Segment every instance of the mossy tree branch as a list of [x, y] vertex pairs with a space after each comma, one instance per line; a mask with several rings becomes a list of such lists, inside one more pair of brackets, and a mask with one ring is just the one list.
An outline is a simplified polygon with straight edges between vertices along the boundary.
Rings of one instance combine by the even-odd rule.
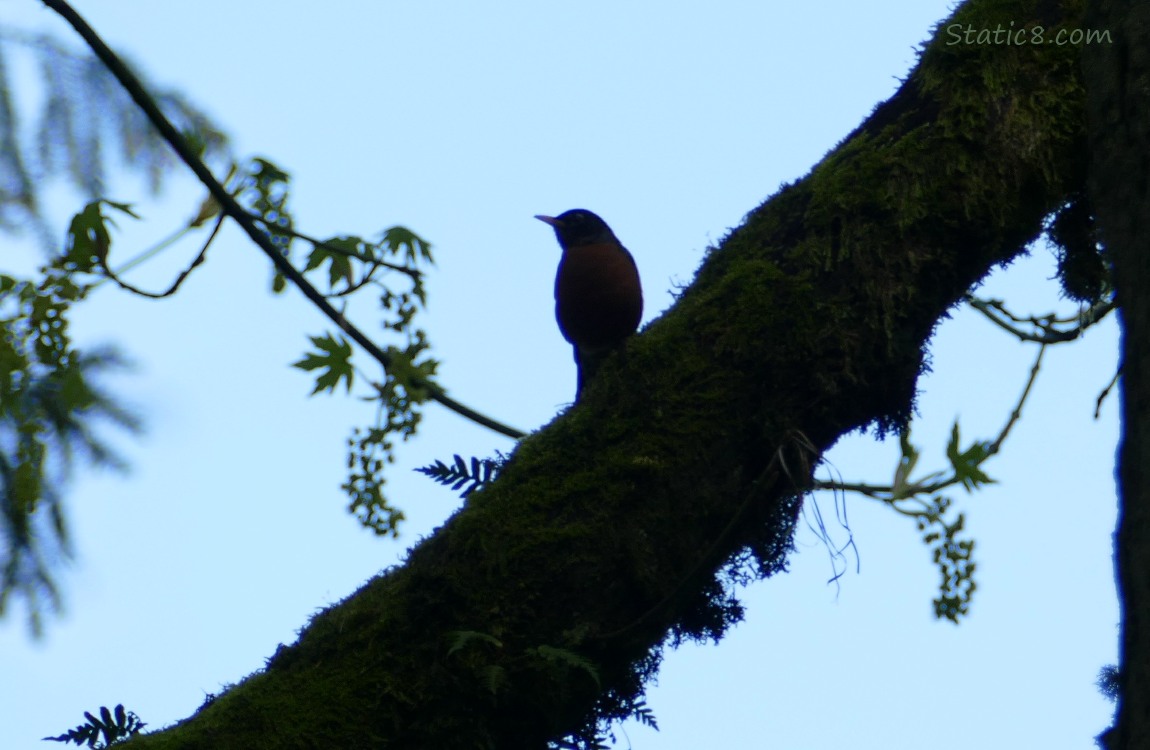
[[[811, 464], [785, 436], [802, 433], [819, 454], [845, 434], [873, 424], [886, 433], [907, 423], [926, 344], [941, 317], [985, 274], [1017, 256], [1041, 232], [1044, 218], [1084, 185], [1083, 98], [1076, 47], [947, 45], [942, 30], [898, 92], [800, 181], [784, 187], [712, 250], [677, 304], [606, 365], [581, 404], [522, 442], [496, 482], [475, 493], [438, 532], [415, 547], [405, 565], [380, 574], [347, 599], [312, 618], [297, 643], [279, 649], [268, 665], [174, 728], [128, 741], [126, 748], [465, 747], [538, 748], [564, 737], [589, 735], [596, 721], [632, 713], [666, 639], [717, 638], [742, 615], [721, 574], [735, 560], [764, 576], [784, 568], [807, 475], [783, 481], [771, 464], [781, 454], [791, 467]], [[1075, 26], [1080, 8], [1073, 2], [974, 2], [961, 6], [946, 24]], [[471, 633], [466, 646], [451, 652], [461, 633]], [[706, 558], [702, 576], [682, 586]]]

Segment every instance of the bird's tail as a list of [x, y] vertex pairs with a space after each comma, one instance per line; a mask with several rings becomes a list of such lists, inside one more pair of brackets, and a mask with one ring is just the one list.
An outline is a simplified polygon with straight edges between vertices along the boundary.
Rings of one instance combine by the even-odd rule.
[[576, 403], [580, 400], [587, 385], [593, 380], [601, 365], [610, 355], [613, 351], [622, 350], [622, 346], [595, 349], [575, 346], [574, 351], [574, 357], [577, 368], [577, 384]]

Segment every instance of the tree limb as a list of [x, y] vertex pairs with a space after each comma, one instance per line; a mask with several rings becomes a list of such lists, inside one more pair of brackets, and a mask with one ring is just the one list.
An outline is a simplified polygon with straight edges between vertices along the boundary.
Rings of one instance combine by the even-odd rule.
[[[284, 646], [257, 672], [173, 729], [129, 740], [125, 748], [543, 748], [549, 741], [593, 736], [596, 722], [635, 713], [644, 682], [655, 673], [664, 641], [719, 638], [743, 613], [723, 582], [733, 563], [764, 576], [783, 570], [808, 476], [774, 483], [739, 514], [789, 435], [803, 434], [818, 456], [843, 435], [872, 425], [891, 433], [909, 418], [926, 345], [938, 321], [980, 278], [1015, 257], [1042, 231], [1043, 219], [1085, 182], [1083, 96], [1075, 47], [950, 45], [943, 30], [950, 23], [992, 28], [1001, 21], [998, 2], [972, 2], [959, 7], [898, 91], [800, 181], [785, 186], [712, 250], [676, 306], [630, 342], [625, 356], [608, 359], [580, 405], [521, 442], [496, 482], [470, 495], [461, 510], [412, 550], [406, 564], [375, 577], [346, 600], [314, 616], [294, 645]], [[1043, 1], [1010, 5], [1019, 26], [1077, 26], [1076, 4]], [[677, 591], [704, 559], [709, 560], [688, 591]], [[450, 651], [460, 632], [479, 634], [458, 650]]]

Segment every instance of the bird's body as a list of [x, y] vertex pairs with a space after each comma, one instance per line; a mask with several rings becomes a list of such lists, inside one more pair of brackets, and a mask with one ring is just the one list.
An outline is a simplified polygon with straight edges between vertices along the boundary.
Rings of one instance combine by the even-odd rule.
[[556, 317], [561, 333], [573, 346], [579, 373], [576, 401], [606, 354], [619, 346], [637, 328], [642, 315], [642, 293], [638, 271], [633, 258], [602, 219], [590, 211], [575, 208], [556, 217], [536, 216], [554, 228], [563, 253], [558, 269], [555, 283]]

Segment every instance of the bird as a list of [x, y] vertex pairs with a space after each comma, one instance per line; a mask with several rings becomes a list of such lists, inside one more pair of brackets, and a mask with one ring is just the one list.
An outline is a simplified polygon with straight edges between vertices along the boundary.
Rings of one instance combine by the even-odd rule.
[[580, 400], [586, 386], [607, 354], [617, 348], [637, 329], [642, 315], [643, 305], [640, 277], [634, 259], [602, 218], [587, 209], [573, 209], [556, 216], [538, 215], [534, 217], [553, 228], [562, 251], [555, 282], [555, 310], [560, 333], [573, 346], [577, 372], [576, 403]]

